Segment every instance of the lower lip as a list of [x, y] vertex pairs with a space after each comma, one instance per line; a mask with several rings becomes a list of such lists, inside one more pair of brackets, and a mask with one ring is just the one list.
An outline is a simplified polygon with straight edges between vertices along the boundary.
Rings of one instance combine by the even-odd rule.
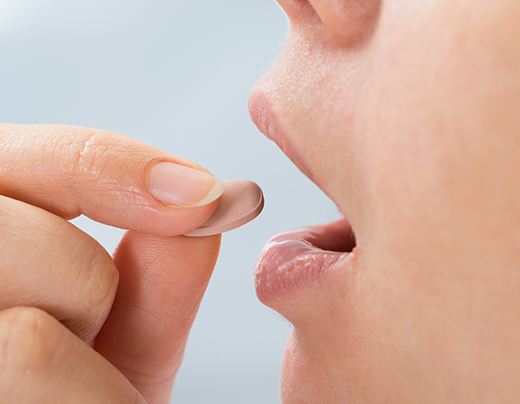
[[[265, 305], [273, 299], [284, 295], [292, 291], [299, 290], [310, 286], [328, 274], [352, 259], [355, 252], [345, 252], [328, 250], [321, 248], [335, 238], [337, 243], [338, 238], [342, 236], [349, 238], [352, 234], [349, 228], [342, 229], [339, 235], [337, 229], [344, 226], [344, 220], [324, 225], [316, 226], [293, 232], [284, 233], [272, 238], [265, 247], [258, 262], [255, 280], [257, 296]], [[349, 245], [345, 250], [351, 250], [353, 242], [346, 240]], [[321, 237], [329, 239], [324, 241]]]

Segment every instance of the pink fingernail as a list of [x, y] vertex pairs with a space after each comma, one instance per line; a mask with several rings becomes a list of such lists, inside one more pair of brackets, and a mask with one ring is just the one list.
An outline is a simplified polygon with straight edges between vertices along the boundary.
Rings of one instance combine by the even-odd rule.
[[211, 203], [221, 196], [223, 192], [223, 186], [220, 180], [209, 173], [204, 171], [170, 162], [158, 162], [149, 171], [148, 185], [149, 191], [156, 199], [165, 204], [179, 206], [188, 207], [203, 206]]

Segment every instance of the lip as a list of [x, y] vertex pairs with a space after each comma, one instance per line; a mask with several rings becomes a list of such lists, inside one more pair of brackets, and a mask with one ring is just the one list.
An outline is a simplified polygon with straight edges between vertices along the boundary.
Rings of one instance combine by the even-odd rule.
[[354, 258], [356, 242], [351, 227], [344, 218], [327, 224], [310, 226], [300, 230], [282, 233], [272, 238], [267, 244], [262, 252], [257, 267], [255, 278], [257, 296], [265, 305], [270, 305], [273, 300], [296, 290], [303, 289], [326, 277], [335, 270]]
[[284, 153], [300, 170], [306, 176], [314, 182], [312, 171], [303, 158], [299, 151], [294, 145], [289, 136], [287, 136], [277, 116], [272, 107], [268, 96], [260, 90], [255, 90], [251, 95], [249, 101], [249, 112], [251, 119], [258, 129], [262, 133], [269, 139], [277, 144]]
[[[355, 236], [349, 223], [344, 218], [327, 224], [311, 226], [299, 230], [287, 232], [274, 236], [267, 244], [263, 250], [259, 259], [255, 276], [255, 285], [258, 298], [265, 304], [283, 313], [285, 305], [281, 301], [290, 302], [293, 298], [283, 299], [292, 292], [305, 289], [334, 274], [337, 268], [342, 268], [347, 263], [352, 262], [357, 253]], [[272, 106], [269, 98], [263, 91], [255, 90], [250, 97], [249, 108], [251, 118], [258, 128], [266, 137], [275, 142], [297, 167], [308, 177], [314, 181], [311, 168], [307, 165], [299, 151], [292, 142], [291, 138], [285, 133], [281, 123]]]

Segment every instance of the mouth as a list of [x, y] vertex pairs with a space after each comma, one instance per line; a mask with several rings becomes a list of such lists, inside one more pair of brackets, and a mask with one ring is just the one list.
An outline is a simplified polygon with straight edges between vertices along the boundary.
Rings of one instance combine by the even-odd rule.
[[312, 285], [344, 265], [354, 257], [356, 242], [354, 234], [348, 222], [343, 218], [327, 224], [310, 226], [300, 230], [283, 233], [275, 236], [269, 241], [262, 252], [257, 267], [255, 278], [255, 285], [258, 298], [265, 304], [269, 305], [272, 300], [299, 289], [303, 289]]
[[[264, 247], [257, 265], [255, 280], [257, 296], [265, 304], [271, 307], [274, 300], [278, 300], [292, 292], [305, 289], [317, 284], [338, 269], [353, 261], [357, 251], [355, 234], [347, 220], [343, 217], [333, 222], [306, 227], [302, 229], [283, 233], [275, 236]], [[306, 176], [313, 180], [312, 170], [306, 163], [288, 137], [283, 135], [283, 131], [276, 115], [270, 107], [269, 101], [265, 95], [257, 92], [253, 94], [250, 100], [250, 114], [253, 121], [261, 132], [265, 134], [269, 139], [275, 142]]]

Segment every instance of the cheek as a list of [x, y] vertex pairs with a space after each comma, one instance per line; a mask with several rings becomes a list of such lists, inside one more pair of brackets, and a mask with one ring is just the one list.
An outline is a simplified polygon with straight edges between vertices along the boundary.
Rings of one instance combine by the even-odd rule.
[[[359, 150], [365, 150], [363, 160], [370, 175], [366, 177], [370, 195], [366, 209], [371, 215], [372, 228], [380, 230], [374, 235], [374, 241], [384, 237], [388, 248], [408, 258], [414, 250], [434, 258], [433, 244], [446, 253], [463, 239], [467, 240], [466, 246], [472, 244], [473, 251], [459, 251], [459, 256], [475, 254], [476, 248], [486, 246], [483, 234], [495, 234], [505, 242], [511, 236], [505, 218], [511, 217], [510, 196], [498, 199], [491, 196], [511, 194], [509, 182], [517, 160], [516, 152], [520, 146], [517, 136], [511, 136], [511, 128], [518, 127], [518, 118], [511, 105], [518, 105], [518, 65], [502, 56], [505, 40], [497, 37], [497, 29], [491, 17], [481, 17], [478, 24], [452, 10], [445, 1], [426, 11], [417, 8], [414, 12], [414, 20], [402, 25], [402, 9], [386, 13], [376, 39], [378, 47], [373, 56], [372, 74], [363, 91], [358, 121], [363, 138]], [[415, 237], [419, 228], [422, 237]], [[442, 35], [437, 29], [443, 25]]]
[[[506, 42], [495, 43], [497, 26], [482, 32], [489, 22], [484, 12], [480, 16], [478, 27], [471, 25], [472, 18], [453, 15], [445, 2], [446, 7], [427, 16], [415, 13], [416, 20], [406, 25], [398, 24], [399, 19], [383, 20], [373, 65], [373, 76], [364, 91], [359, 119], [367, 165], [369, 197], [365, 206], [370, 239], [365, 248], [372, 287], [377, 293], [371, 302], [361, 300], [360, 312], [375, 314], [364, 318], [384, 333], [388, 346], [379, 345], [387, 353], [394, 352], [396, 368], [415, 389], [432, 398], [435, 392], [460, 391], [454, 380], [471, 380], [475, 386], [486, 386], [478, 371], [481, 358], [488, 357], [485, 367], [512, 362], [490, 359], [512, 355], [510, 344], [512, 329], [501, 313], [509, 313], [518, 306], [516, 270], [511, 264], [513, 230], [518, 228], [518, 214], [511, 202], [520, 200], [511, 187], [511, 173], [518, 172], [519, 136], [512, 136], [511, 128], [519, 128], [517, 113], [512, 112], [511, 105], [518, 105], [518, 62], [512, 63], [512, 51], [506, 61], [499, 53]], [[431, 374], [431, 380], [414, 380], [417, 374]], [[422, 363], [415, 363], [413, 358], [424, 358]], [[444, 28], [442, 33], [434, 31], [439, 25]], [[509, 353], [501, 352], [506, 345]]]

